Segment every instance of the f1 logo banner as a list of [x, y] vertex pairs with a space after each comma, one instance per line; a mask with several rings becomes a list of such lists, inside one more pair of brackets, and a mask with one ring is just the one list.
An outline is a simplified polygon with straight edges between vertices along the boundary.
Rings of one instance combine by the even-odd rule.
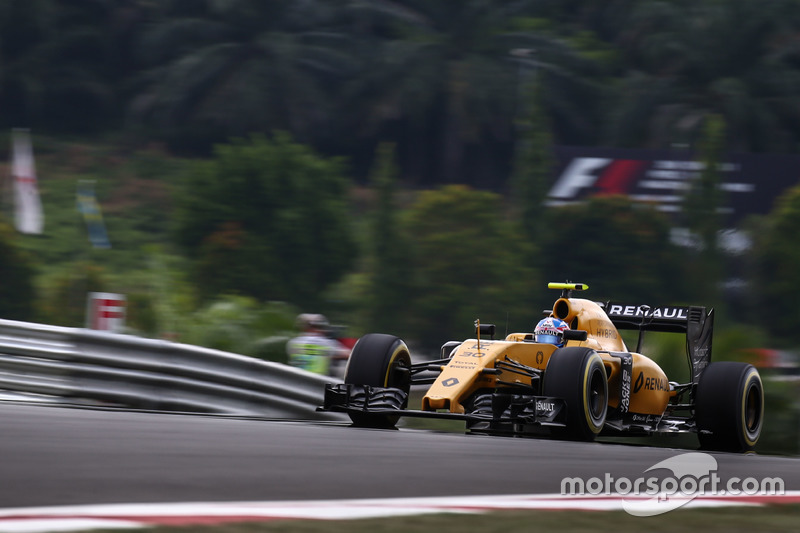
[[[687, 192], [705, 168], [705, 164], [694, 159], [696, 155], [686, 150], [637, 150], [579, 147], [557, 147], [555, 151], [558, 162], [557, 177], [548, 194], [547, 205], [556, 206], [577, 203], [596, 196], [625, 195], [636, 201], [649, 203], [665, 213], [680, 213]], [[775, 199], [787, 188], [797, 184], [800, 179], [800, 156], [748, 154], [730, 154], [719, 165], [720, 187], [723, 193], [723, 204], [718, 208], [726, 217], [726, 223], [730, 228], [749, 214], [766, 214], [771, 210]]]
[[94, 292], [88, 293], [87, 320], [87, 327], [91, 329], [109, 331], [118, 333], [123, 331], [125, 325], [126, 311], [126, 296], [121, 294]]

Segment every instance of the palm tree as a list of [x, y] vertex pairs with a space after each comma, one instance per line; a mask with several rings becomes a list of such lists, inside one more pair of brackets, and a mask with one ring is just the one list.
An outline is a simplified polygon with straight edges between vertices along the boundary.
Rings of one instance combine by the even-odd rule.
[[348, 55], [341, 51], [347, 39], [330, 26], [335, 10], [335, 1], [306, 0], [289, 2], [278, 0], [229, 0], [224, 2], [207, 0], [201, 3], [173, 3], [142, 37], [142, 60], [147, 69], [136, 85], [136, 95], [131, 106], [131, 116], [138, 121], [193, 140], [214, 141], [255, 131], [290, 130], [298, 140], [305, 141], [325, 133], [331, 101], [329, 88], [352, 67]]
[[[572, 68], [581, 62], [568, 45], [542, 32], [529, 30], [521, 16], [529, 12], [534, 2], [528, 1], [511, 2], [495, 0], [444, 0], [433, 2], [422, 0], [349, 0], [348, 5], [352, 22], [367, 53], [361, 58], [366, 68], [363, 75], [352, 83], [348, 93], [360, 115], [352, 117], [354, 131], [367, 137], [390, 138], [396, 141], [402, 159], [409, 162], [404, 170], [417, 180], [473, 183], [483, 185], [495, 181], [498, 167], [509, 170], [510, 151], [515, 133], [514, 122], [518, 112], [520, 79], [526, 69], [537, 71], [549, 97], [550, 109], [576, 130], [582, 129], [586, 114], [574, 112], [575, 102], [566, 102], [584, 87]], [[531, 53], [514, 56], [512, 50], [524, 50]]]
[[0, 74], [0, 105], [5, 110], [1, 119], [8, 126], [26, 126], [62, 131], [92, 131], [117, 125], [120, 115], [122, 82], [128, 71], [129, 38], [147, 6], [135, 0], [87, 0], [83, 2], [62, 3], [51, 0], [33, 0], [26, 2], [4, 2], [0, 4], [0, 56], [2, 63]]
[[798, 6], [795, 2], [783, 1], [771, 2], [768, 8], [746, 0], [709, 1], [705, 2], [645, 2], [632, 12], [628, 30], [620, 35], [619, 41], [631, 66], [616, 90], [618, 97], [610, 108], [608, 140], [614, 144], [665, 147], [675, 143], [693, 143], [699, 136], [705, 118], [712, 114], [722, 114], [728, 126], [730, 148], [742, 150], [794, 150], [798, 141], [797, 129], [800, 124], [800, 108], [796, 96], [800, 87], [800, 80], [797, 30], [800, 23]]

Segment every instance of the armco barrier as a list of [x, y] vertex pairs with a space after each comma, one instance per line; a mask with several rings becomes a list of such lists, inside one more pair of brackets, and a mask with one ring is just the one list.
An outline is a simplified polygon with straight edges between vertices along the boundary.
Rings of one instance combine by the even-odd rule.
[[143, 409], [311, 419], [341, 419], [341, 415], [316, 412], [316, 407], [322, 403], [324, 384], [333, 380], [284, 365], [202, 347], [91, 330], [21, 322], [0, 319], [0, 390], [33, 395], [81, 404], [122, 406]]

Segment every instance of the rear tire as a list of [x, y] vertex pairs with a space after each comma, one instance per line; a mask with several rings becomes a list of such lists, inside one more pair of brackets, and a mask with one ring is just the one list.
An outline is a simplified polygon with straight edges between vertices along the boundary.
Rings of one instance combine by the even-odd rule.
[[763, 385], [757, 369], [750, 364], [735, 362], [717, 362], [709, 365], [703, 372], [698, 383], [695, 400], [695, 416], [698, 433], [698, 439], [702, 448], [708, 450], [741, 452], [753, 449], [760, 436], [763, 425], [764, 403]]
[[[367, 334], [360, 338], [354, 347], [348, 361], [344, 377], [344, 384], [365, 385], [385, 388], [390, 387], [399, 389], [408, 395], [410, 388], [410, 372], [411, 360], [409, 351], [405, 343], [398, 337], [382, 334]], [[363, 427], [394, 427], [399, 419], [399, 415], [390, 415], [370, 413], [358, 413], [350, 412], [349, 416], [355, 425]], [[402, 407], [407, 407], [407, 402]]]
[[602, 430], [605, 422], [608, 402], [608, 386], [607, 375], [601, 358], [593, 349], [577, 347], [559, 348], [552, 354], [544, 373], [543, 395], [565, 399], [567, 407], [567, 427], [560, 431], [554, 432], [558, 435], [577, 440], [592, 441]]

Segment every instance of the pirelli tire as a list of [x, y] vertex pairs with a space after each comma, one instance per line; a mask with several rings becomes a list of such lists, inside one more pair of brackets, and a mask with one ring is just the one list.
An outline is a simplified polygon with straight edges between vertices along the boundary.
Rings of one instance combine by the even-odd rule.
[[698, 439], [702, 448], [708, 450], [742, 452], [752, 450], [760, 437], [764, 419], [764, 397], [763, 384], [757, 369], [750, 364], [737, 362], [716, 362], [710, 364], [702, 373], [697, 386], [695, 398], [695, 418], [698, 434]]
[[[365, 385], [385, 388], [390, 387], [399, 389], [408, 394], [410, 389], [410, 370], [411, 362], [410, 353], [405, 343], [399, 338], [391, 335], [381, 334], [366, 334], [358, 340], [350, 355], [344, 376], [344, 384]], [[393, 415], [363, 412], [348, 412], [353, 424], [362, 427], [394, 427], [399, 419], [399, 415]]]
[[543, 392], [545, 396], [562, 398], [567, 404], [566, 428], [553, 432], [558, 436], [576, 440], [592, 441], [602, 430], [605, 423], [608, 404], [608, 385], [607, 376], [601, 357], [593, 349], [577, 347], [558, 348], [552, 355], [544, 372]]

